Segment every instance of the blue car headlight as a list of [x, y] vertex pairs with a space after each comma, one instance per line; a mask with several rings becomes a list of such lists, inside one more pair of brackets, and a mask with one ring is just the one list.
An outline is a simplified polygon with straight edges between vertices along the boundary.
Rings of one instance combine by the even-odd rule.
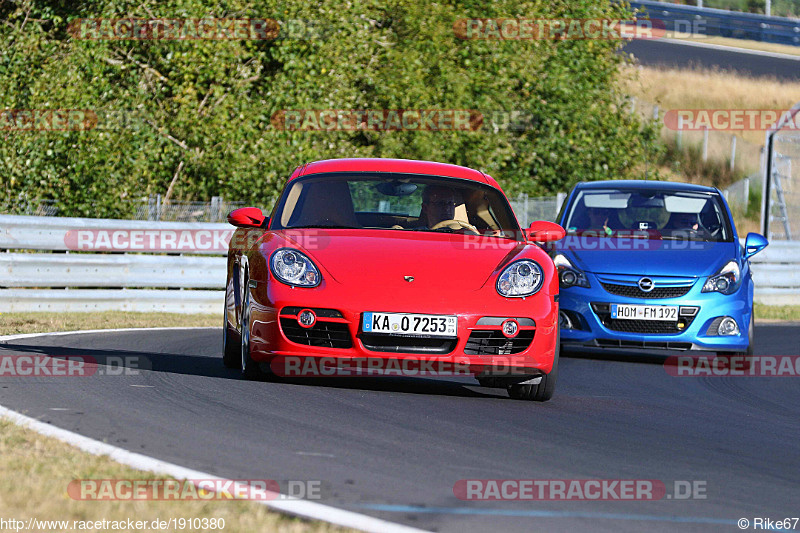
[[741, 272], [737, 261], [729, 261], [718, 273], [713, 276], [709, 277], [703, 287], [702, 292], [719, 292], [723, 294], [731, 294], [737, 290], [741, 281]]
[[543, 284], [544, 275], [542, 269], [535, 261], [524, 259], [512, 263], [505, 268], [497, 278], [496, 287], [497, 292], [502, 296], [507, 297], [524, 297], [529, 296], [537, 292]]
[[554, 258], [554, 263], [558, 271], [560, 284], [560, 288], [568, 288], [574, 286], [589, 288], [590, 284], [584, 273], [580, 270], [572, 265], [570, 261], [562, 254], [557, 254]]
[[280, 281], [291, 286], [308, 287], [315, 287], [320, 284], [322, 278], [318, 269], [310, 259], [304, 254], [296, 249], [288, 248], [280, 248], [273, 253], [270, 262], [271, 271], [276, 278]]

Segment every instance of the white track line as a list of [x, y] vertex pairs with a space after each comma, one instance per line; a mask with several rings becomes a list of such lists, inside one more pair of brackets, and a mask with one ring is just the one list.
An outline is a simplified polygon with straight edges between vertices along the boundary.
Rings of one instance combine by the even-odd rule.
[[760, 56], [800, 61], [800, 55], [796, 55], [758, 50], [724, 45], [668, 38], [661, 38], [653, 42], [663, 42], [673, 44], [718, 50], [741, 54], [755, 55]]
[[61, 332], [48, 332], [21, 334], [17, 334], [0, 336], [0, 343], [5, 343], [9, 341], [25, 339], [46, 336], [67, 336], [79, 334], [90, 334], [112, 332], [140, 332], [144, 330], [151, 331], [180, 330], [211, 329], [222, 329], [217, 327], [205, 326], [207, 327], [166, 327], [144, 328], [119, 328], [107, 329], [81, 330]]
[[[144, 471], [171, 476], [177, 479], [203, 479], [229, 481], [223, 478], [129, 451], [40, 421], [24, 415], [0, 405], [0, 416], [45, 436], [56, 438], [81, 450], [96, 455], [105, 455], [117, 462]], [[423, 530], [310, 501], [293, 499], [276, 499], [269, 501], [255, 501], [278, 511], [300, 517], [322, 521], [341, 526], [377, 533], [426, 533]], [[145, 329], [153, 331], [192, 329], [217, 329], [215, 328], [126, 328], [116, 329], [94, 330], [0, 336], [0, 343], [12, 340], [42, 336], [59, 336], [85, 333], [139, 331]], [[234, 481], [233, 486], [240, 485]]]

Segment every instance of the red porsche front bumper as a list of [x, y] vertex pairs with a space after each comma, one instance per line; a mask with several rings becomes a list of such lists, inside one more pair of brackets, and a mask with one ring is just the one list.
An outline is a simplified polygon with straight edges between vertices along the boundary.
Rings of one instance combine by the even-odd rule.
[[[496, 294], [493, 286], [470, 292], [438, 292], [436, 296], [416, 294], [412, 291], [391, 291], [383, 296], [372, 293], [354, 294], [335, 284], [322, 289], [305, 289], [291, 288], [278, 283], [258, 282], [252, 293], [251, 358], [256, 361], [271, 364], [275, 373], [288, 372], [285, 364], [297, 368], [297, 358], [323, 358], [329, 361], [353, 360], [346, 368], [363, 367], [365, 360], [433, 361], [441, 364], [435, 368], [441, 370], [452, 368], [457, 374], [467, 367], [471, 374], [501, 374], [510, 370], [516, 375], [548, 374], [551, 370], [556, 349], [558, 310], [557, 297], [543, 290], [529, 298], [503, 298]], [[413, 313], [458, 316], [456, 338], [439, 338], [372, 334], [362, 331], [362, 317], [365, 312]], [[317, 319], [311, 328], [301, 327], [296, 316], [303, 309], [312, 309]], [[510, 318], [516, 319], [520, 329], [514, 338], [506, 338], [501, 329], [502, 322]]]

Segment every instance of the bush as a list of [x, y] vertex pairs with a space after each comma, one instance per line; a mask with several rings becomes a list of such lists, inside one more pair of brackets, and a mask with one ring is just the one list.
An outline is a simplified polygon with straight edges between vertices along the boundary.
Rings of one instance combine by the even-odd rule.
[[[630, 113], [618, 85], [618, 67], [628, 59], [618, 52], [620, 41], [497, 41], [457, 39], [453, 27], [457, 19], [498, 17], [631, 19], [627, 4], [609, 1], [539, 2], [502, 1], [450, 3], [392, 1], [262, 2], [255, 6], [242, 1], [166, 0], [53, 2], [24, 0], [0, 3], [0, 88], [0, 109], [84, 109], [97, 111], [102, 124], [88, 131], [46, 132], [0, 131], [0, 170], [7, 209], [14, 210], [19, 196], [54, 200], [62, 216], [126, 216], [125, 200], [170, 191], [170, 199], [205, 199], [215, 195], [269, 206], [295, 166], [317, 159], [362, 156], [430, 159], [471, 166], [493, 174], [510, 194], [562, 192], [580, 180], [634, 177], [657, 150], [656, 129]], [[460, 109], [522, 111], [533, 117], [526, 131], [429, 132], [296, 132], [276, 130], [269, 120], [279, 110], [306, 109]], [[69, 35], [68, 24], [80, 18], [270, 18], [304, 22], [308, 31], [294, 39], [212, 41], [144, 41], [78, 40]]]

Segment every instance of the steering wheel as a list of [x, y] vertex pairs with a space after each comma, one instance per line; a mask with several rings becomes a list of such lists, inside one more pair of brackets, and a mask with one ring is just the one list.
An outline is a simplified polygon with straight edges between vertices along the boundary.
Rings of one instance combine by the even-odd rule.
[[[450, 219], [439, 222], [429, 229], [433, 230], [437, 230], [442, 228], [446, 226], [452, 229], [465, 229], [470, 231], [477, 235], [481, 235], [480, 234], [476, 227], [466, 222], [459, 220], [454, 219]], [[453, 224], [459, 227], [457, 228], [453, 228]]]

